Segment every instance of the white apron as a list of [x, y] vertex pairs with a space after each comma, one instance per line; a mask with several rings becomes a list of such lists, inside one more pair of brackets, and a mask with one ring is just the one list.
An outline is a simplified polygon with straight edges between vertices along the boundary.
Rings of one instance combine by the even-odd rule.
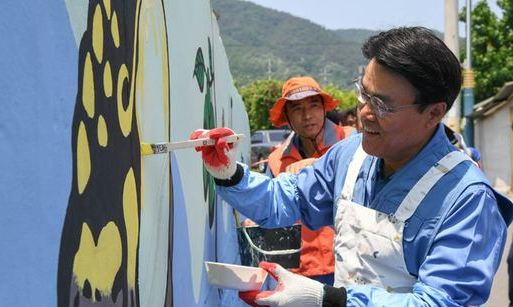
[[430, 168], [408, 193], [393, 215], [382, 213], [351, 201], [355, 184], [362, 165], [367, 155], [360, 145], [348, 167], [348, 171], [340, 197], [337, 203], [337, 211], [335, 217], [335, 223], [336, 235], [334, 243], [334, 248], [336, 261], [335, 268], [335, 287], [359, 284], [369, 284], [381, 287], [390, 292], [410, 292], [416, 278], [410, 275], [406, 267], [403, 250], [403, 234], [405, 221], [411, 217], [426, 195], [439, 179], [460, 163], [469, 159], [464, 153], [457, 151], [451, 152]]

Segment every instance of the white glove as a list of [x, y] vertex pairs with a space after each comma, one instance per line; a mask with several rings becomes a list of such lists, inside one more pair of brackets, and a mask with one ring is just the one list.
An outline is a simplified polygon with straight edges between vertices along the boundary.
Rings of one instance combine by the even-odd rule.
[[222, 127], [224, 128], [217, 128], [210, 130], [199, 129], [193, 132], [190, 137], [191, 140], [202, 138], [208, 138], [213, 139], [217, 142], [214, 146], [206, 146], [196, 147], [196, 151], [201, 151], [203, 161], [207, 170], [214, 178], [223, 179], [230, 179], [235, 174], [237, 165], [236, 161], [237, 147], [236, 143], [229, 144], [222, 138], [226, 136], [233, 135], [234, 133], [231, 129]]
[[240, 292], [239, 297], [252, 306], [287, 306], [291, 307], [295, 306], [310, 307], [321, 307], [322, 305], [324, 291], [321, 283], [303, 276], [290, 272], [278, 264], [261, 261], [259, 266], [268, 272], [278, 283], [277, 287], [271, 291], [256, 291]]

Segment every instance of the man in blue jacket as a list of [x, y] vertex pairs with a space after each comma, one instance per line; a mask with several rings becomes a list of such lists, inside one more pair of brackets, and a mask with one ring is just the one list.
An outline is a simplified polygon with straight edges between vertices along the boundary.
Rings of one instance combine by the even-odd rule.
[[439, 38], [427, 29], [418, 27], [392, 29], [369, 38], [362, 48], [364, 56], [369, 60], [364, 76], [355, 82], [362, 124], [362, 132], [336, 144], [312, 166], [304, 168], [298, 175], [283, 174], [274, 179], [249, 171], [247, 166], [235, 162], [235, 149], [221, 138], [234, 132], [225, 128], [195, 132], [193, 138], [208, 136], [217, 140], [216, 146], [200, 148], [205, 165], [216, 179], [217, 191], [232, 206], [264, 227], [289, 226], [299, 218], [312, 229], [331, 224], [335, 230], [334, 252], [336, 261], [335, 286], [331, 287], [292, 273], [273, 263], [260, 263], [279, 282], [275, 290], [240, 293], [241, 297], [251, 305], [290, 306], [456, 306], [479, 305], [486, 302], [504, 248], [507, 227], [512, 217], [512, 203], [491, 188], [484, 175], [469, 157], [450, 144], [441, 121], [459, 93], [461, 84], [461, 68], [458, 60]]

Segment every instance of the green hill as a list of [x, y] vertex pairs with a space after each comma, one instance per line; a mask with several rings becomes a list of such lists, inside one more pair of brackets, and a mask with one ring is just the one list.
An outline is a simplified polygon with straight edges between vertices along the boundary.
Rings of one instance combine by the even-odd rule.
[[232, 73], [239, 84], [243, 85], [255, 79], [265, 79], [269, 78], [283, 80], [291, 76], [308, 74], [313, 76], [322, 83], [333, 83], [340, 87], [349, 87], [351, 82], [358, 74], [358, 67], [366, 62], [361, 54], [360, 48], [363, 41], [375, 31], [357, 29], [332, 31], [305, 19], [296, 17], [289, 14], [260, 6], [250, 2], [237, 0], [213, 0], [213, 7], [217, 15], [221, 33], [230, 63]]
[[376, 31], [364, 29], [340, 29], [334, 31], [338, 37], [345, 41], [356, 43], [360, 45], [364, 43], [368, 37], [379, 33], [381, 31]]
[[[295, 75], [311, 75], [323, 84], [332, 83], [341, 88], [350, 88], [352, 81], [358, 74], [358, 67], [367, 63], [361, 53], [361, 46], [366, 39], [380, 31], [361, 29], [351, 29], [329, 30], [308, 20], [283, 12], [263, 7], [248, 1], [238, 0], [212, 0], [213, 9], [217, 15], [222, 38], [229, 58], [231, 71], [239, 85], [244, 85], [254, 80], [267, 78], [283, 80]], [[443, 33], [436, 32], [443, 40]]]

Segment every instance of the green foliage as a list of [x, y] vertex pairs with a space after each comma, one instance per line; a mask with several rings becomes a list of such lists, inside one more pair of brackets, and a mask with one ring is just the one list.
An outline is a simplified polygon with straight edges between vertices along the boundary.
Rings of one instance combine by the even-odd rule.
[[[472, 67], [474, 71], [476, 84], [475, 89], [475, 93], [476, 101], [481, 101], [496, 94], [497, 90], [506, 82], [513, 80], [513, 0], [498, 0], [497, 4], [503, 10], [503, 14], [502, 18], [497, 17], [491, 10], [486, 1], [479, 1], [472, 12], [471, 34], [472, 48]], [[460, 21], [466, 22], [465, 7], [460, 14]], [[461, 59], [465, 58], [465, 49], [461, 53]]]
[[[248, 84], [248, 85], [239, 88], [239, 92], [243, 98], [247, 110], [250, 123], [250, 128], [251, 132], [264, 129], [272, 129], [274, 128], [269, 120], [269, 111], [276, 101], [281, 95], [281, 90], [283, 85], [283, 81], [275, 80], [258, 80]], [[338, 109], [343, 110], [353, 108], [357, 102], [355, 94], [353, 90], [343, 90], [330, 83], [322, 89], [331, 95], [331, 96], [340, 101]]]
[[258, 80], [248, 84], [248, 85], [239, 88], [239, 92], [243, 98], [249, 119], [251, 132], [264, 129], [272, 129], [273, 127], [269, 119], [269, 110], [277, 99], [281, 96], [281, 90], [283, 83], [282, 81], [274, 80]]
[[331, 96], [340, 101], [340, 102], [337, 108], [340, 110], [344, 110], [354, 108], [357, 104], [357, 99], [354, 90], [344, 90], [339, 88], [332, 84], [330, 84], [324, 87], [323, 86], [323, 90], [330, 94]]

